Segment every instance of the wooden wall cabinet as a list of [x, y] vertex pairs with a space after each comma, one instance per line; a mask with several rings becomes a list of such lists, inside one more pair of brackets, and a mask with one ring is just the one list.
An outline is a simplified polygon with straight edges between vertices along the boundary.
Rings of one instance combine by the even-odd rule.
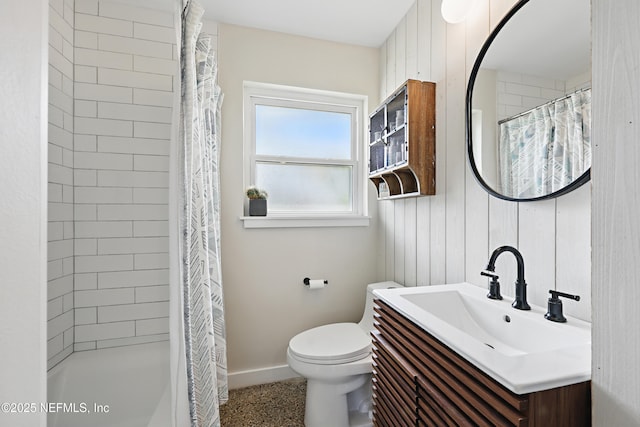
[[460, 426], [581, 427], [591, 425], [590, 381], [522, 395], [515, 394], [501, 385], [429, 334], [380, 300], [376, 300], [375, 315], [375, 329], [373, 333], [373, 399], [374, 427], [416, 426]]
[[369, 177], [376, 186], [379, 198], [387, 198], [406, 197], [435, 194], [435, 83], [408, 80], [380, 105], [370, 117], [369, 124]]

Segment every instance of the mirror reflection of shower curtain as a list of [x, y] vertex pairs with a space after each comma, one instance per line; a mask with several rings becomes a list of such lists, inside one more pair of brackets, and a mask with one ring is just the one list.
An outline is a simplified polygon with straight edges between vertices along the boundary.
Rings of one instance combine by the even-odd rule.
[[170, 171], [171, 311], [170, 315], [171, 351], [172, 426], [220, 426], [219, 405], [228, 399], [226, 343], [221, 274], [220, 245], [220, 191], [219, 178], [221, 89], [217, 84], [217, 65], [211, 37], [201, 32], [204, 9], [196, 0], [181, 0], [182, 18], [179, 23], [180, 69], [181, 99], [173, 103], [179, 110], [178, 126], [174, 126], [174, 138], [172, 146]]
[[508, 196], [522, 198], [533, 198], [543, 196], [559, 190], [575, 180], [591, 167], [591, 89], [586, 89], [548, 103], [500, 124], [499, 153], [498, 173], [499, 177], [499, 192]]

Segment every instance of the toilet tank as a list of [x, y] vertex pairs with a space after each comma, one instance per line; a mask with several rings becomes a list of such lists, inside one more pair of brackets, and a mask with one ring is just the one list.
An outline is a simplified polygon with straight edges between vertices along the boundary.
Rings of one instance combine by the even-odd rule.
[[367, 290], [365, 303], [365, 307], [362, 319], [358, 324], [368, 335], [373, 328], [373, 317], [374, 313], [373, 309], [374, 303], [374, 298], [373, 291], [377, 289], [383, 289], [403, 287], [404, 286], [392, 281], [386, 281], [384, 282], [380, 282], [367, 285]]

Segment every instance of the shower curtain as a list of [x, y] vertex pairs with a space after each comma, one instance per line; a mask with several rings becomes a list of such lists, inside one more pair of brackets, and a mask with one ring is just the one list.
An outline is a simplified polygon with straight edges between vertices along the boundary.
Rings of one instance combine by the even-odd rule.
[[173, 425], [179, 427], [220, 426], [219, 405], [228, 399], [225, 329], [220, 256], [220, 196], [219, 192], [220, 112], [223, 95], [216, 83], [217, 67], [211, 37], [201, 32], [203, 9], [196, 0], [184, 1], [180, 4], [181, 18], [176, 28], [180, 47], [180, 100], [174, 102], [175, 111], [179, 111], [171, 155], [170, 186], [171, 226], [171, 364]]
[[536, 108], [526, 113], [500, 123], [499, 154], [499, 186], [501, 194], [521, 198], [535, 198], [557, 191], [581, 176], [591, 165], [591, 89], [586, 89], [574, 93]]

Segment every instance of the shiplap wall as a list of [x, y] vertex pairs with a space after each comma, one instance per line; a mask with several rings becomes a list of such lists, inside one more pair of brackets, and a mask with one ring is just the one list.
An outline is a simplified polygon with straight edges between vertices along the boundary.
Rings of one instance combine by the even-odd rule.
[[[465, 96], [467, 80], [478, 52], [489, 33], [516, 1], [512, 0], [479, 0], [465, 23], [453, 25], [444, 22], [440, 13], [440, 0], [418, 0], [410, 10], [381, 48], [380, 72], [381, 76], [380, 101], [409, 78], [436, 82], [436, 196], [379, 202], [380, 262], [379, 276], [411, 286], [450, 283], [465, 281], [486, 287], [486, 279], [478, 273], [486, 267], [491, 251], [500, 245], [513, 245], [523, 253], [530, 302], [545, 307], [549, 289], [556, 289], [581, 295], [580, 303], [570, 301], [565, 304], [565, 313], [587, 320], [591, 318], [590, 184], [585, 185], [570, 194], [553, 200], [524, 203], [507, 202], [489, 196], [477, 183], [467, 164], [465, 134]], [[500, 276], [504, 295], [513, 295], [517, 263], [509, 253], [498, 259], [496, 270]]]
[[640, 298], [640, 221], [638, 217], [640, 206], [638, 187], [640, 183], [640, 145], [637, 140], [640, 133], [640, 29], [637, 24], [640, 19], [640, 3], [636, 0], [619, 0], [615, 2], [594, 1], [592, 13], [593, 33], [593, 145], [594, 149], [593, 164], [593, 341], [592, 386], [593, 408], [593, 426], [640, 426], [640, 312], [638, 305]]

